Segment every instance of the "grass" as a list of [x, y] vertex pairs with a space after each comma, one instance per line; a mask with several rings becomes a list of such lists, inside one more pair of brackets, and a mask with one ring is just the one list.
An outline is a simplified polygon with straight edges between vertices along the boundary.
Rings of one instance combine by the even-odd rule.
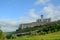
[[[60, 40], [60, 31], [58, 32], [56, 32], [43, 35], [38, 35], [32, 36], [34, 35], [30, 36], [26, 36], [18, 37], [15, 39], [13, 40]], [[10, 38], [10, 40], [11, 40], [11, 39]]]

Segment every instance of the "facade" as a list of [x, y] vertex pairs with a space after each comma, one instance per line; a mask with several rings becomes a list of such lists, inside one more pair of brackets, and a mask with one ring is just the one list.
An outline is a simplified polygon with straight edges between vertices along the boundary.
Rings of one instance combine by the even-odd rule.
[[22, 24], [19, 25], [21, 29], [27, 28], [28, 26], [28, 28], [31, 27], [43, 25], [52, 21], [51, 20], [50, 18], [45, 19], [44, 20], [43, 15], [41, 15], [41, 19], [39, 19], [35, 22], [30, 23]]

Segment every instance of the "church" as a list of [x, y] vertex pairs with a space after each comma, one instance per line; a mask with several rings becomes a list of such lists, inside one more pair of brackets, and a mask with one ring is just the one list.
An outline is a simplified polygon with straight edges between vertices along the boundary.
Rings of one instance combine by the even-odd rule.
[[29, 29], [31, 27], [43, 25], [47, 23], [51, 22], [51, 18], [47, 18], [45, 19], [44, 20], [43, 15], [41, 15], [41, 19], [37, 19], [36, 22], [28, 23], [24, 24], [20, 24], [19, 26], [22, 30], [23, 29], [28, 27]]

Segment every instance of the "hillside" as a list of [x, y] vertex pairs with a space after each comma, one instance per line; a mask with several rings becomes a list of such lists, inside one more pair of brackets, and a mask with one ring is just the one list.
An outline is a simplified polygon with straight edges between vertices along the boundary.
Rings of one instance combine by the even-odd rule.
[[16, 30], [16, 33], [23, 33], [32, 31], [36, 31], [37, 29], [37, 32], [43, 31], [44, 32], [52, 31], [50, 32], [60, 31], [60, 20], [58, 21], [56, 21], [48, 23], [44, 25], [37, 26], [30, 28], [26, 28], [22, 29], [18, 28], [20, 29]]
[[[20, 29], [15, 32], [15, 36], [13, 36], [13, 39], [16, 40], [58, 40], [56, 39], [60, 40], [60, 21], [56, 21], [54, 22], [48, 23], [44, 25], [37, 26], [30, 28]], [[17, 37], [16, 38], [16, 36], [17, 36]]]
[[15, 39], [13, 40], [60, 40], [60, 30], [59, 32], [49, 33], [50, 34], [40, 35], [30, 36], [26, 36], [18, 37]]

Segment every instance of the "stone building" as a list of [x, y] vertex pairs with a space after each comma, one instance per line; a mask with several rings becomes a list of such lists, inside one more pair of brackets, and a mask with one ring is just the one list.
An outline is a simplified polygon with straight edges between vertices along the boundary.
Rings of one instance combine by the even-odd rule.
[[31, 27], [43, 25], [52, 21], [51, 20], [50, 18], [45, 19], [44, 20], [43, 15], [41, 15], [41, 19], [39, 19], [35, 22], [30, 23], [22, 24], [19, 25], [21, 29], [29, 27]]

